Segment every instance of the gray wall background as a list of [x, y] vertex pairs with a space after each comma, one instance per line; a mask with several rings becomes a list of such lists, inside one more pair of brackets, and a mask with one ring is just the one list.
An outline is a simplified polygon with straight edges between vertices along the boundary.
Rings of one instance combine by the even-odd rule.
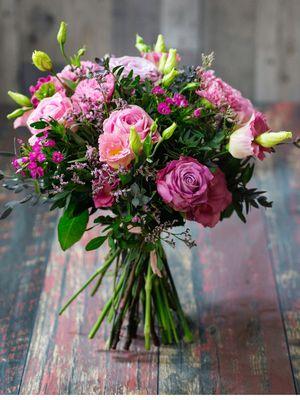
[[255, 102], [267, 102], [291, 100], [300, 101], [300, 0], [46, 0], [0, 0], [0, 102], [7, 103], [6, 90], [23, 90], [35, 80], [36, 73], [31, 65], [31, 52], [35, 49], [45, 50], [58, 65], [64, 63], [55, 40], [59, 22], [64, 19], [69, 25], [68, 49], [70, 54], [83, 44], [88, 46], [88, 57], [93, 58], [109, 52], [119, 55], [126, 54], [136, 54], [134, 44], [136, 31], [147, 41], [154, 42], [158, 32], [164, 33], [168, 45], [178, 49], [186, 63], [199, 63], [203, 52], [215, 51], [216, 58], [214, 68], [224, 79], [238, 88]]

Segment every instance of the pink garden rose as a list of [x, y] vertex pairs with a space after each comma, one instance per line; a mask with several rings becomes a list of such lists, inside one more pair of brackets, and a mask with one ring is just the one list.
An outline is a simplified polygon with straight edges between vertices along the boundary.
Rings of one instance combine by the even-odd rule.
[[114, 57], [110, 58], [109, 62], [109, 66], [112, 71], [116, 67], [121, 65], [125, 67], [122, 73], [123, 76], [127, 76], [133, 69], [133, 77], [140, 76], [141, 81], [145, 81], [147, 79], [151, 80], [152, 82], [156, 82], [160, 78], [160, 74], [158, 70], [154, 64], [150, 61], [141, 57], [126, 56], [122, 57], [117, 57], [119, 58]]
[[255, 138], [261, 134], [269, 131], [269, 127], [267, 124], [265, 116], [262, 113], [255, 111], [249, 121], [245, 124], [232, 133], [229, 140], [229, 151], [233, 157], [240, 159], [245, 158], [249, 156], [254, 156], [262, 160], [265, 158], [264, 152], [270, 152], [270, 149], [266, 149], [255, 142]]
[[[117, 133], [128, 137], [130, 133], [130, 128], [134, 126], [141, 139], [144, 140], [150, 131], [150, 129], [154, 121], [152, 119], [141, 107], [134, 105], [130, 105], [124, 109], [113, 111], [108, 118], [103, 122], [103, 129], [104, 133]], [[158, 141], [159, 135], [157, 131], [153, 133], [152, 138], [154, 142]]]
[[89, 79], [85, 79], [80, 82], [77, 86], [75, 92], [71, 98], [74, 105], [75, 110], [79, 111], [88, 112], [96, 103], [107, 102], [111, 99], [114, 89], [114, 84], [115, 80], [113, 74], [107, 74], [100, 83], [96, 78]]
[[[37, 122], [41, 120], [49, 121], [52, 119], [56, 120], [58, 123], [62, 123], [70, 124], [66, 121], [72, 110], [72, 104], [69, 98], [64, 95], [60, 93], [56, 93], [54, 96], [47, 98], [43, 99], [33, 111], [27, 120], [27, 125], [32, 134], [35, 135], [45, 130], [46, 129], [36, 129], [30, 126], [32, 123]], [[34, 138], [31, 138], [31, 143], [34, 142]]]
[[189, 220], [195, 221], [202, 224], [205, 227], [213, 227], [219, 222], [221, 213], [223, 211], [232, 203], [232, 194], [228, 191], [225, 177], [221, 170], [218, 168], [214, 174], [213, 180], [209, 182], [207, 193], [207, 200], [205, 204], [200, 204], [199, 206], [195, 207], [186, 214], [186, 218]]
[[228, 105], [236, 112], [238, 119], [238, 124], [241, 124], [249, 120], [249, 119], [255, 110], [252, 104], [248, 99], [243, 97], [241, 93], [219, 78], [214, 75], [214, 71], [210, 70], [206, 71], [203, 71], [201, 75], [201, 87], [195, 92], [200, 96], [206, 99], [216, 106], [220, 107]]
[[99, 71], [100, 71], [101, 67], [97, 64], [93, 62], [89, 61], [81, 61], [81, 67], [77, 67], [77, 68], [70, 65], [65, 66], [61, 72], [57, 74], [60, 79], [62, 80], [66, 79], [67, 80], [76, 81], [80, 76], [85, 75], [90, 72], [93, 73]]
[[231, 195], [226, 186], [225, 178], [222, 172], [218, 169], [215, 175], [205, 166], [192, 157], [182, 157], [178, 160], [174, 160], [168, 163], [166, 167], [158, 172], [156, 180], [157, 190], [164, 201], [177, 211], [186, 213], [186, 218], [190, 220], [195, 220], [205, 226], [214, 226], [220, 218], [220, 214], [231, 202]]
[[131, 162], [134, 158], [134, 154], [130, 148], [129, 143], [129, 135], [125, 135], [121, 133], [104, 133], [99, 136], [99, 154], [101, 162], [105, 162], [111, 167], [116, 169], [120, 167], [127, 167]]

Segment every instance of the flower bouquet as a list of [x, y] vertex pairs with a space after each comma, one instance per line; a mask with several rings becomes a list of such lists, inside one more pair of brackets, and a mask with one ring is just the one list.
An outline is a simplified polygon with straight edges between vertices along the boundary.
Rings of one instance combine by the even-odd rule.
[[[165, 244], [175, 247], [175, 239], [183, 241], [189, 248], [195, 245], [189, 230], [184, 228], [185, 221], [195, 221], [206, 227], [212, 227], [235, 211], [243, 222], [251, 207], [271, 207], [263, 191], [246, 187], [253, 174], [256, 159], [263, 160], [266, 154], [274, 152], [274, 146], [293, 136], [290, 132], [271, 132], [264, 115], [236, 90], [216, 76], [211, 67], [213, 55], [202, 55], [202, 65], [179, 67], [180, 57], [176, 50], [167, 48], [163, 36], [159, 35], [154, 46], [148, 46], [138, 34], [135, 43], [141, 56], [105, 56], [94, 61], [82, 61], [86, 48], [81, 48], [71, 58], [66, 51], [67, 26], [62, 22], [56, 38], [67, 64], [61, 72], [55, 72], [50, 56], [41, 51], [34, 51], [32, 57], [33, 65], [46, 74], [29, 88], [30, 97], [14, 92], [7, 93], [20, 106], [7, 117], [14, 120], [14, 127], [26, 126], [31, 135], [27, 141], [18, 139], [12, 164], [15, 170], [14, 176], [1, 175], [3, 187], [19, 192], [26, 189], [27, 195], [18, 203], [51, 201], [51, 210], [59, 208], [63, 211], [58, 223], [58, 238], [62, 249], [66, 250], [79, 241], [87, 230], [94, 231], [94, 237], [86, 246], [86, 251], [92, 251], [107, 243], [109, 250], [104, 263], [70, 299], [61, 310], [60, 315], [88, 285], [93, 285], [92, 296], [96, 295], [106, 274], [113, 273], [113, 283], [110, 297], [88, 335], [92, 339], [105, 319], [112, 325], [107, 347], [115, 350], [120, 340], [122, 330], [126, 327], [124, 349], [129, 348], [140, 324], [144, 327], [145, 348], [149, 350], [152, 343], [156, 345], [192, 341], [192, 334], [181, 306], [164, 248]], [[18, 201], [7, 204], [0, 218], [7, 217]], [[173, 231], [172, 227], [183, 227], [181, 231]]]

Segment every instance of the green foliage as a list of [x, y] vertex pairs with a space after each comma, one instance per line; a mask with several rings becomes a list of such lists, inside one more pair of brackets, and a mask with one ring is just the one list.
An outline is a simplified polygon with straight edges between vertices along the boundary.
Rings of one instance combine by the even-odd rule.
[[64, 212], [59, 221], [58, 228], [58, 237], [62, 250], [66, 250], [81, 239], [86, 229], [89, 218], [89, 214], [87, 209], [85, 209], [80, 213], [74, 215], [75, 208], [72, 203]]

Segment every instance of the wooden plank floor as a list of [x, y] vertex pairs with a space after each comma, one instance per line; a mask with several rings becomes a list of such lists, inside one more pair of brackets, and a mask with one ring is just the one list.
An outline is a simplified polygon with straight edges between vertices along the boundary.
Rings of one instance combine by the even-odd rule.
[[[58, 310], [68, 296], [79, 287], [103, 260], [104, 252], [84, 253], [83, 243], [64, 253], [58, 248], [54, 228], [56, 215], [50, 216], [44, 209], [20, 210], [0, 226], [0, 394], [16, 393], [27, 394], [157, 394], [205, 394], [220, 393], [243, 394], [288, 394], [300, 391], [300, 261], [299, 253], [300, 231], [300, 154], [298, 149], [282, 147], [276, 156], [260, 164], [255, 179], [259, 186], [267, 190], [275, 202], [272, 210], [252, 212], [247, 226], [233, 218], [220, 224], [213, 230], [203, 229], [194, 224], [190, 225], [199, 245], [192, 252], [179, 245], [176, 251], [168, 249], [169, 259], [184, 307], [191, 321], [195, 334], [195, 343], [178, 347], [168, 346], [145, 352], [141, 338], [137, 340], [131, 352], [108, 352], [104, 350], [109, 327], [104, 327], [93, 341], [87, 340], [87, 334], [110, 291], [109, 278], [98, 297], [91, 299], [86, 291], [67, 311], [63, 316], [58, 318]], [[278, 104], [267, 110], [274, 129], [289, 128], [300, 134], [300, 105]], [[9, 146], [7, 132], [3, 131], [0, 141], [5, 147]], [[1, 201], [10, 198], [10, 193], [1, 192]]]

